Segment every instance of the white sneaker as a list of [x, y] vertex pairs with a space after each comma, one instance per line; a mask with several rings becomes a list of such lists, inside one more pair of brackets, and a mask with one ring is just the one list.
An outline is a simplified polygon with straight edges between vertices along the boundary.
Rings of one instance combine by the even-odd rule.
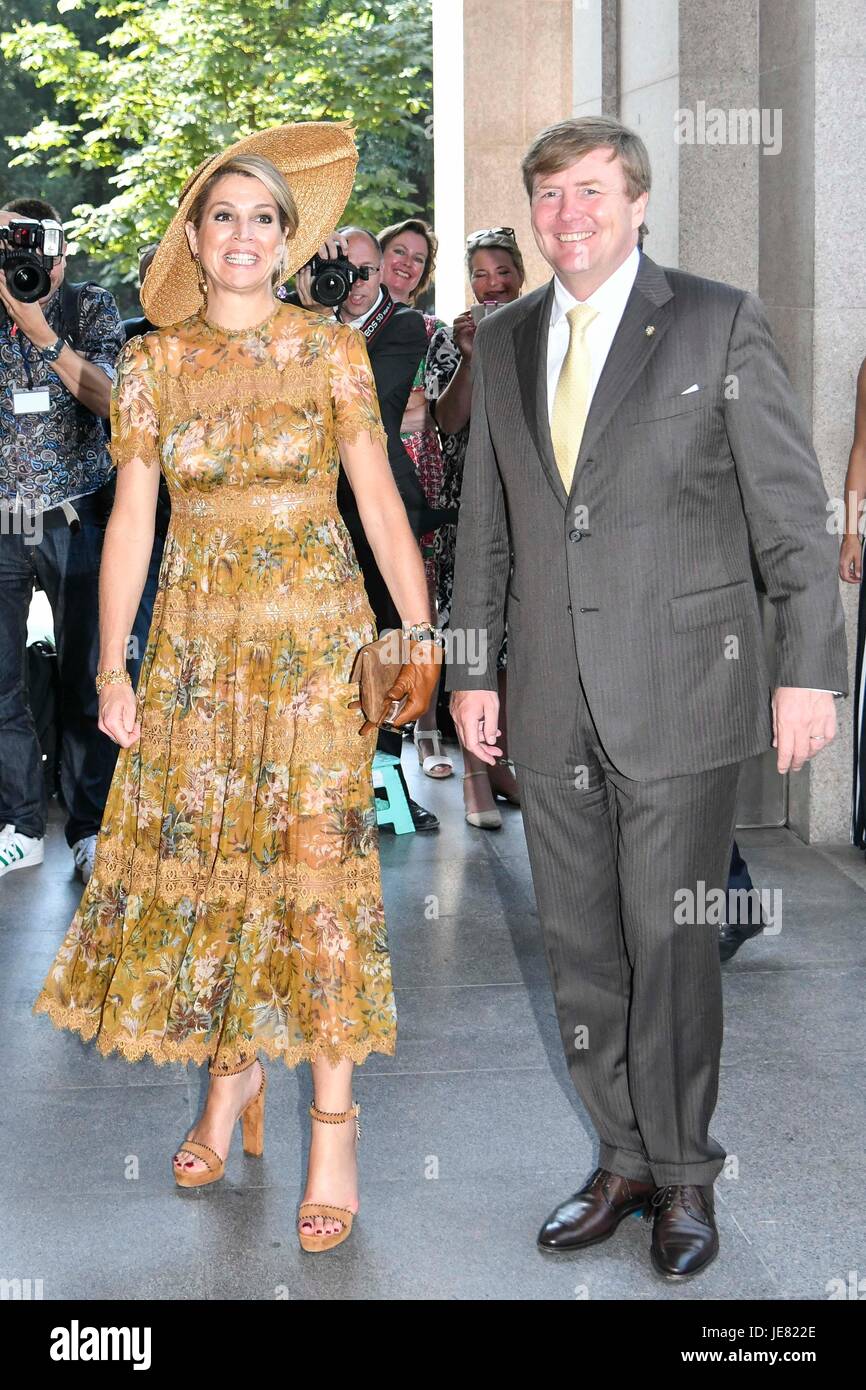
[[93, 871], [96, 845], [96, 835], [91, 835], [76, 842], [72, 847], [75, 867], [83, 883], [87, 884]]
[[17, 832], [12, 824], [5, 824], [0, 831], [0, 877], [16, 869], [33, 866], [42, 863], [44, 858], [44, 837], [30, 837]]

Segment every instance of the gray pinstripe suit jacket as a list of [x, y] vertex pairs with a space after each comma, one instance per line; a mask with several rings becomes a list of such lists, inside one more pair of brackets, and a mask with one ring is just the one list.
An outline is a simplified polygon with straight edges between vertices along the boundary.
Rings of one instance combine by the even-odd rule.
[[[579, 673], [605, 751], [621, 773], [638, 781], [692, 773], [746, 758], [771, 746], [770, 692], [749, 551], [749, 540], [777, 615], [778, 684], [847, 691], [846, 647], [836, 568], [836, 543], [827, 528], [827, 495], [795, 396], [758, 300], [746, 291], [657, 265], [642, 253], [638, 274], [592, 401], [568, 497], [556, 467], [548, 423], [546, 361], [553, 281], [480, 323], [474, 347], [472, 415], [458, 526], [447, 689], [496, 689], [496, 657], [507, 616], [509, 752], [516, 762], [543, 773], [573, 775], [572, 735]], [[461, 641], [470, 630], [484, 632], [479, 663]]]

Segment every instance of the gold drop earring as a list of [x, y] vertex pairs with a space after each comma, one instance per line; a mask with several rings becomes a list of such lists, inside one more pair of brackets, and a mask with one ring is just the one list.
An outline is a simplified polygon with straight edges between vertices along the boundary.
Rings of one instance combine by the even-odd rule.
[[207, 283], [203, 268], [197, 253], [193, 257], [195, 266], [197, 279], [198, 288], [206, 307], [208, 295]]

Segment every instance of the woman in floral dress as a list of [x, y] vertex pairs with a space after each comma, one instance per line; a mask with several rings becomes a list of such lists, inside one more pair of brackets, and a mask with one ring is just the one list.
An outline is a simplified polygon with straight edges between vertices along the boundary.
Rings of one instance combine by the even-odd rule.
[[[395, 301], [413, 306], [429, 286], [434, 274], [438, 241], [430, 224], [419, 218], [409, 218], [380, 230], [377, 238], [382, 249], [382, 281]], [[443, 486], [443, 459], [438, 434], [430, 414], [425, 392], [425, 362], [421, 359], [404, 416], [401, 438], [415, 465], [428, 505], [437, 509]], [[429, 709], [417, 721], [413, 735], [420, 764], [427, 775], [438, 781], [453, 774], [453, 759], [441, 749], [441, 735], [437, 726], [435, 697]], [[425, 566], [431, 609], [436, 612], [438, 565], [435, 550], [437, 531], [430, 531], [421, 536], [419, 543]], [[433, 314], [423, 313], [428, 342], [446, 325]]]
[[[433, 336], [429, 345], [425, 369], [426, 394], [440, 434], [443, 462], [443, 484], [437, 505], [448, 508], [459, 506], [470, 427], [472, 351], [476, 325], [471, 309], [458, 316], [452, 328], [443, 326]], [[519, 297], [525, 278], [524, 264], [512, 228], [500, 227], [477, 231], [467, 238], [466, 269], [476, 303], [486, 305], [488, 312]], [[463, 791], [466, 821], [477, 828], [500, 829], [503, 822], [494, 798], [498, 795], [518, 804], [519, 794], [515, 774], [504, 766], [490, 768], [464, 749]], [[436, 532], [435, 544], [438, 578], [437, 612], [443, 627], [449, 623], [452, 598], [457, 525], [445, 525]], [[497, 658], [497, 680], [502, 720], [505, 713], [507, 633]], [[503, 745], [507, 730], [503, 723]]]
[[[423, 564], [390, 473], [366, 345], [358, 331], [275, 299], [274, 286], [314, 251], [349, 196], [356, 156], [348, 130], [312, 122], [251, 136], [195, 172], [148, 275], [142, 295], [150, 321], [169, 325], [130, 342], [120, 360], [112, 407], [112, 455], [118, 469], [117, 500], [108, 528], [100, 584], [100, 726], [122, 746], [98, 841], [93, 876], [33, 1009], [130, 1060], [211, 1062], [208, 1104], [173, 1162], [179, 1185], [201, 1185], [220, 1177], [238, 1116], [250, 1123], [250, 1152], [260, 1152], [264, 1073], [256, 1055], [312, 1064], [315, 1120], [300, 1236], [305, 1249], [324, 1249], [347, 1236], [358, 1208], [351, 1070], [372, 1052], [394, 1053], [395, 1017], [381, 890], [371, 765], [375, 730], [351, 707], [358, 690], [348, 679], [356, 651], [376, 633], [355, 553], [334, 501], [340, 456], [351, 479], [371, 543], [405, 624], [429, 620]], [[172, 517], [137, 698], [123, 678], [123, 649], [147, 569], [160, 467], [171, 493]], [[432, 643], [413, 648], [424, 705], [437, 678]]]

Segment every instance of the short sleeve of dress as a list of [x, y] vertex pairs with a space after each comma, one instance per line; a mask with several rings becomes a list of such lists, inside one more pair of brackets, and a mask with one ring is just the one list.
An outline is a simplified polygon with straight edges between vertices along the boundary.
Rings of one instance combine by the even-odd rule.
[[112, 390], [110, 416], [111, 434], [110, 452], [113, 464], [118, 468], [131, 461], [142, 462], [146, 465], [159, 464], [159, 426], [157, 404], [156, 376], [151, 356], [142, 337], [133, 337], [124, 348], [118, 360], [116, 377]]
[[367, 432], [387, 449], [387, 438], [382, 423], [374, 377], [367, 351], [365, 338], [358, 330], [346, 325], [338, 325], [330, 362], [330, 384], [336, 441], [338, 445], [355, 443], [360, 433]]

